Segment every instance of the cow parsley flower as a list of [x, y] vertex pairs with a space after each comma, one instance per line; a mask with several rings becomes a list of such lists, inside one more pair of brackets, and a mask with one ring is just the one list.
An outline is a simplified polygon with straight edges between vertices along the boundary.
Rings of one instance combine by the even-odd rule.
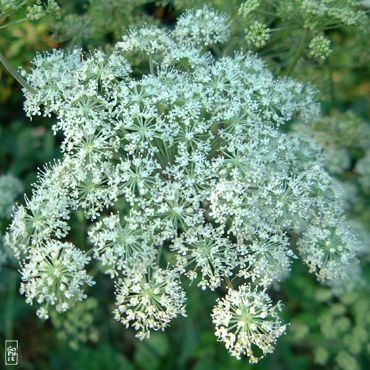
[[247, 17], [258, 9], [260, 5], [260, 1], [258, 0], [247, 0], [241, 4], [238, 10], [238, 12], [241, 16], [246, 17]]
[[94, 285], [93, 281], [87, 274], [85, 268], [90, 259], [85, 254], [70, 243], [51, 240], [32, 252], [22, 264], [21, 273], [21, 283], [20, 292], [26, 296], [26, 302], [32, 304], [35, 300], [40, 306], [37, 313], [40, 318], [47, 319], [50, 306], [54, 306], [57, 312], [63, 312], [69, 309], [75, 302], [83, 299], [87, 296], [82, 292], [83, 285]]
[[[330, 177], [325, 171], [320, 148], [310, 140], [295, 134], [288, 134], [279, 128], [298, 118], [305, 122], [317, 119], [319, 111], [313, 88], [288, 78], [276, 79], [261, 60], [251, 54], [241, 52], [219, 58], [212, 55], [206, 48], [227, 40], [229, 23], [222, 15], [205, 7], [185, 13], [171, 32], [158, 27], [133, 29], [107, 54], [97, 50], [87, 55], [76, 49], [68, 53], [57, 51], [35, 57], [32, 73], [23, 75], [36, 93], [26, 92], [25, 110], [29, 116], [57, 114], [57, 121], [52, 129], [63, 134], [61, 160], [44, 167], [29, 199], [16, 208], [6, 239], [22, 266], [22, 289], [29, 304], [35, 301], [40, 305], [39, 316], [46, 318], [50, 310], [64, 311], [86, 296], [83, 289], [93, 283], [86, 271], [90, 258], [98, 262], [102, 271], [110, 276], [116, 287], [116, 303], [115, 318], [127, 327], [133, 327], [141, 339], [148, 337], [151, 330], [164, 330], [176, 316], [185, 314], [185, 295], [182, 284], [193, 281], [203, 289], [215, 289], [231, 279], [242, 288], [231, 291], [216, 307], [213, 316], [219, 336], [237, 358], [245, 352], [255, 362], [256, 357], [251, 348], [256, 344], [265, 353], [271, 352], [274, 341], [284, 330], [277, 316], [278, 309], [268, 299], [265, 289], [288, 274], [298, 241], [298, 254], [320, 278], [336, 277], [335, 271], [343, 271], [353, 258], [352, 240]], [[87, 223], [90, 251], [83, 251], [67, 241], [72, 216]], [[250, 312], [254, 323], [236, 326], [229, 320], [240, 312]], [[252, 290], [252, 285], [264, 291]], [[334, 244], [327, 248], [326, 241]]]
[[230, 31], [229, 28], [229, 22], [224, 15], [206, 6], [193, 10], [189, 10], [182, 15], [178, 20], [174, 32], [174, 37], [178, 40], [206, 46], [218, 43], [223, 43], [228, 39]]
[[177, 274], [170, 270], [164, 270], [159, 268], [151, 269], [147, 272], [142, 272], [139, 267], [139, 272], [134, 273], [134, 271], [126, 278], [118, 281], [117, 285], [115, 318], [127, 327], [132, 325], [137, 332], [136, 336], [141, 339], [148, 338], [151, 330], [164, 330], [169, 324], [172, 319], [179, 315], [185, 315], [184, 305], [185, 301], [185, 294], [179, 282]]
[[319, 224], [314, 223], [307, 228], [298, 242], [298, 249], [305, 263], [308, 265], [311, 272], [315, 272], [320, 280], [334, 280], [346, 277], [346, 274], [344, 267], [349, 265], [349, 262], [354, 260], [356, 248], [358, 250], [357, 243], [358, 243], [349, 226], [345, 220], [333, 220], [327, 219], [323, 223], [322, 219]]
[[223, 228], [214, 229], [211, 225], [205, 225], [194, 228], [190, 228], [179, 238], [175, 239], [171, 249], [179, 254], [177, 263], [182, 272], [186, 272], [186, 275], [192, 280], [196, 278], [199, 274], [201, 277], [198, 285], [204, 289], [208, 287], [214, 289], [220, 286], [224, 277], [232, 274], [233, 260], [236, 257], [234, 248], [229, 239], [225, 237]]
[[330, 40], [321, 35], [317, 36], [315, 36], [311, 41], [309, 45], [309, 48], [311, 52], [312, 56], [318, 59], [324, 60], [330, 55], [331, 51], [330, 44]]
[[148, 258], [149, 255], [155, 251], [151, 244], [153, 237], [149, 230], [143, 230], [139, 225], [144, 221], [134, 214], [122, 220], [117, 214], [104, 218], [95, 224], [94, 228], [89, 233], [90, 241], [95, 246], [94, 253], [94, 257], [102, 262], [103, 266], [107, 267], [106, 273], [113, 275], [117, 275], [119, 270], [124, 273], [133, 269], [135, 265], [144, 259]]
[[122, 41], [117, 44], [117, 47], [128, 53], [135, 53], [147, 55], [162, 53], [168, 48], [172, 41], [164, 30], [154, 26], [149, 26], [136, 29], [131, 29], [128, 34], [129, 35], [123, 37]]
[[[242, 285], [237, 290], [229, 289], [225, 297], [218, 300], [212, 312], [212, 320], [216, 328], [215, 333], [219, 341], [223, 341], [226, 347], [233, 357], [240, 359], [242, 355], [248, 355], [250, 363], [255, 363], [266, 354], [273, 352], [273, 346], [278, 338], [285, 332], [286, 327], [279, 318], [279, 312], [282, 308], [280, 302], [275, 305], [273, 305], [268, 295], [263, 291], [254, 290], [248, 285]], [[261, 356], [257, 355], [254, 347], [258, 347], [262, 354]]]
[[270, 38], [270, 31], [268, 27], [264, 24], [258, 21], [255, 21], [249, 28], [245, 29], [246, 38], [245, 36], [245, 38], [248, 44], [251, 45], [255, 46], [257, 48], [261, 48], [266, 45], [267, 42]]

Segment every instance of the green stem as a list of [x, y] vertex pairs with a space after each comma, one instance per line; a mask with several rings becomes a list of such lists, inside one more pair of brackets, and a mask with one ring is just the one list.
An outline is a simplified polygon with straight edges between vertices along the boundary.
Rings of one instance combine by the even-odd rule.
[[14, 78], [17, 81], [26, 89], [32, 94], [36, 94], [36, 90], [21, 76], [19, 72], [16, 71], [1, 52], [0, 53], [0, 61], [3, 65], [4, 67]]
[[217, 57], [219, 58], [222, 57], [223, 53], [220, 48], [217, 44], [213, 44], [215, 45], [212, 45], [212, 49]]
[[287, 75], [290, 76], [295, 68], [301, 56], [305, 46], [309, 34], [307, 29], [306, 29], [302, 38], [294, 55], [293, 60], [290, 66], [287, 71]]
[[329, 77], [330, 94], [331, 100], [331, 109], [334, 109], [336, 106], [336, 100], [335, 87], [333, 77], [333, 71], [331, 66], [329, 65], [328, 69]]
[[225, 277], [226, 283], [229, 289], [234, 289], [232, 282], [229, 277], [225, 276], [227, 277]]
[[163, 245], [161, 245], [158, 250], [157, 258], [156, 261], [157, 265], [159, 265], [162, 253], [163, 247]]
[[8, 269], [10, 271], [14, 271], [18, 272], [18, 268], [16, 266], [9, 264], [3, 264], [2, 267]]
[[150, 74], [154, 74], [154, 68], [152, 56], [150, 54], [149, 58], [149, 62]]
[[14, 331], [14, 305], [15, 295], [17, 283], [17, 273], [13, 271], [9, 273], [9, 290], [6, 307], [5, 318], [5, 337], [10, 340], [13, 339]]
[[28, 18], [24, 18], [20, 19], [16, 21], [9, 23], [8, 23], [4, 25], [0, 26], [0, 29], [4, 29], [10, 26], [21, 23], [25, 22], [27, 19]]

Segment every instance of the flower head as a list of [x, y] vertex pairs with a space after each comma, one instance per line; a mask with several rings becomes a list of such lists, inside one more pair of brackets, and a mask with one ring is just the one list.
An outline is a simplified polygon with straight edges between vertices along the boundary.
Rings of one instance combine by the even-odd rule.
[[41, 246], [30, 254], [22, 265], [21, 272], [21, 285], [20, 292], [26, 296], [26, 302], [32, 304], [35, 300], [40, 306], [37, 313], [40, 318], [48, 319], [48, 311], [53, 305], [58, 312], [64, 312], [77, 302], [87, 297], [82, 290], [85, 285], [94, 285], [92, 278], [86, 272], [85, 268], [90, 259], [82, 252], [70, 243], [55, 241], [48, 241], [46, 244]]
[[331, 52], [330, 45], [330, 40], [326, 39], [324, 36], [320, 35], [313, 38], [310, 43], [309, 46], [312, 56], [318, 59], [325, 60], [329, 56]]
[[[285, 332], [286, 326], [281, 321], [278, 315], [281, 308], [280, 303], [273, 305], [267, 294], [263, 291], [254, 290], [248, 285], [242, 285], [237, 290], [229, 289], [226, 296], [218, 301], [212, 312], [212, 319], [216, 329], [215, 333], [219, 341], [224, 341], [226, 347], [234, 357], [239, 358], [243, 355], [247, 355], [251, 363], [255, 363], [266, 354], [273, 352], [273, 346], [277, 338]], [[254, 348], [256, 346], [263, 352], [260, 357], [256, 354]]]
[[[206, 7], [184, 13], [173, 31], [147, 27], [131, 30], [110, 54], [99, 51], [87, 55], [78, 50], [66, 54], [58, 51], [36, 57], [32, 73], [24, 75], [36, 93], [26, 92], [26, 111], [30, 116], [54, 112], [58, 118], [53, 128], [64, 135], [61, 160], [46, 167], [36, 184], [31, 198], [14, 213], [7, 239], [18, 259], [22, 261], [23, 290], [29, 303], [35, 300], [42, 306], [38, 314], [45, 317], [54, 305], [58, 311], [67, 309], [73, 301], [83, 298], [82, 287], [91, 282], [84, 268], [89, 261], [84, 252], [65, 240], [70, 230], [69, 219], [72, 215], [88, 222], [89, 253], [113, 279], [116, 286], [116, 319], [137, 330], [139, 338], [146, 338], [151, 330], [162, 330], [178, 315], [184, 314], [185, 294], [179, 279], [185, 275], [203, 288], [215, 289], [231, 278], [237, 277], [246, 283], [265, 288], [288, 273], [293, 254], [290, 234], [302, 238], [300, 253], [307, 265], [316, 264], [322, 272], [329, 266], [320, 251], [321, 241], [310, 244], [311, 236], [317, 241], [317, 229], [328, 215], [332, 221], [329, 227], [342, 236], [340, 246], [335, 249], [335, 262], [330, 268], [345, 268], [351, 256], [351, 238], [334, 229], [344, 214], [334, 194], [331, 177], [325, 171], [320, 149], [308, 139], [286, 133], [279, 128], [297, 118], [306, 122], [317, 118], [319, 111], [314, 89], [288, 78], [276, 79], [261, 60], [252, 54], [238, 52], [231, 56], [215, 57], [205, 49], [227, 39], [229, 24], [223, 15]], [[255, 343], [264, 353], [271, 352], [273, 343], [284, 330], [277, 316], [278, 308], [272, 305], [264, 292], [252, 291], [247, 284], [236, 291], [229, 291], [226, 299], [219, 301], [213, 316], [219, 336], [236, 356], [246, 353], [253, 357], [252, 347]], [[253, 322], [244, 323], [244, 312], [249, 312]], [[236, 326], [229, 320], [237, 316]], [[316, 229], [309, 228], [315, 222]]]
[[260, 48], [265, 46], [267, 42], [270, 38], [270, 31], [266, 25], [258, 21], [255, 21], [250, 27], [245, 30], [247, 43], [256, 47], [256, 48]]
[[179, 18], [174, 31], [174, 35], [175, 39], [200, 45], [204, 45], [206, 46], [218, 43], [222, 43], [226, 41], [230, 33], [228, 21], [224, 15], [206, 6], [202, 8], [187, 11]]
[[115, 318], [127, 327], [132, 326], [137, 332], [136, 336], [141, 339], [149, 337], [150, 330], [162, 330], [169, 325], [170, 321], [180, 314], [185, 316], [184, 304], [185, 302], [185, 293], [181, 287], [179, 282], [178, 277], [174, 271], [157, 268], [130, 274], [127, 278], [120, 280], [117, 285]]

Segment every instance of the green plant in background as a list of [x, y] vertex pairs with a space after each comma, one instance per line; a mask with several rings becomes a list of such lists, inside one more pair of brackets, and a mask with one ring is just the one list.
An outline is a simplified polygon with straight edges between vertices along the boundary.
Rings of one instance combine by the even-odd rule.
[[51, 313], [51, 320], [55, 328], [57, 339], [63, 342], [66, 342], [71, 349], [76, 350], [80, 348], [81, 343], [84, 343], [88, 341], [97, 342], [99, 335], [98, 331], [94, 324], [94, 316], [96, 316], [96, 311], [98, 304], [97, 300], [91, 296], [73, 309], [65, 313], [61, 314], [54, 312]]
[[359, 176], [359, 181], [365, 193], [368, 194], [370, 193], [370, 150], [368, 150], [366, 154], [358, 163], [355, 169]]
[[290, 281], [289, 297], [294, 300], [293, 294], [297, 293], [297, 289], [302, 292], [301, 299], [310, 300], [310, 304], [291, 306], [294, 311], [301, 310], [292, 321], [286, 340], [288, 345], [300, 351], [304, 351], [310, 355], [305, 362], [309, 365], [321, 368], [334, 368], [346, 370], [354, 370], [366, 368], [370, 357], [369, 338], [370, 321], [368, 296], [369, 292], [368, 286], [357, 286], [355, 291], [343, 293], [338, 296], [332, 290], [320, 288], [306, 277], [296, 275], [295, 280]]
[[19, 194], [23, 192], [23, 186], [21, 182], [17, 178], [12, 175], [8, 174], [9, 175], [4, 175], [0, 176], [0, 219], [9, 219], [11, 215], [13, 206], [15, 201]]
[[351, 111], [344, 113], [337, 113], [330, 116], [324, 117], [311, 125], [301, 124], [295, 124], [293, 127], [294, 130], [301, 132], [313, 138], [323, 146], [325, 158], [325, 164], [330, 173], [336, 176], [342, 181], [351, 180], [351, 170], [353, 170], [354, 165], [353, 161], [361, 161], [369, 148], [370, 138], [370, 125]]
[[45, 16], [45, 15], [57, 13], [60, 9], [58, 3], [54, 0], [49, 0], [46, 2], [39, 0], [0, 0], [0, 29], [3, 29], [9, 26], [23, 22], [27, 20], [38, 20]]
[[[310, 0], [289, 0], [267, 1], [247, 0], [240, 5], [238, 12], [244, 19], [246, 24], [250, 24], [245, 30], [247, 40], [251, 40], [251, 35], [258, 35], [263, 27], [265, 33], [271, 33], [271, 55], [285, 63], [291, 62], [285, 65], [290, 73], [293, 70], [305, 51], [310, 51], [311, 55], [319, 60], [324, 60], [330, 55], [330, 40], [324, 36], [324, 33], [336, 29], [353, 27], [358, 32], [363, 32], [367, 25], [367, 17], [361, 6], [361, 2], [346, 0], [335, 1], [331, 0], [314, 1]], [[259, 49], [266, 45], [270, 37], [263, 43], [250, 42]], [[284, 44], [289, 42], [295, 47], [284, 48]], [[260, 25], [257, 29], [256, 22]]]
[[62, 9], [62, 16], [61, 20], [55, 23], [52, 28], [52, 39], [59, 41], [67, 41], [73, 45], [103, 46], [109, 39], [112, 41], [118, 40], [129, 27], [134, 24], [155, 23], [154, 19], [144, 11], [146, 5], [153, 2], [146, 0], [124, 0], [91, 0], [83, 4], [82, 2], [66, 1]]
[[19, 179], [18, 179], [12, 175], [8, 174], [6, 175], [1, 175], [0, 178], [0, 269], [12, 256], [12, 254], [8, 247], [4, 242], [3, 234], [11, 216], [12, 211], [15, 201], [24, 190], [23, 186]]
[[[2, 0], [0, 4], [0, 30], [2, 30], [20, 23], [27, 21], [36, 21], [48, 14], [57, 13], [59, 10], [59, 5], [53, 0], [51, 0], [45, 3], [40, 0], [34, 0], [30, 1], [24, 0]], [[0, 51], [0, 62], [23, 87], [25, 83], [18, 73], [7, 60]]]
[[[293, 129], [306, 134], [320, 143], [324, 151], [326, 167], [338, 181], [337, 186], [343, 194], [348, 217], [357, 233], [360, 242], [358, 251], [361, 263], [354, 266], [349, 270], [349, 275], [347, 279], [333, 282], [330, 289], [320, 289], [315, 291], [313, 282], [310, 290], [306, 289], [307, 295], [305, 299], [314, 301], [312, 307], [303, 309], [299, 319], [293, 320], [290, 341], [296, 345], [303, 345], [311, 350], [313, 359], [316, 364], [326, 367], [335, 367], [345, 370], [353, 370], [362, 369], [369, 360], [370, 356], [369, 338], [370, 320], [369, 293], [368, 284], [370, 263], [370, 242], [369, 223], [370, 219], [368, 190], [364, 178], [367, 172], [366, 162], [370, 145], [370, 128], [369, 124], [351, 112], [334, 114], [329, 117], [325, 117], [311, 125], [299, 124], [293, 125]], [[295, 285], [308, 284], [307, 280], [300, 279]]]

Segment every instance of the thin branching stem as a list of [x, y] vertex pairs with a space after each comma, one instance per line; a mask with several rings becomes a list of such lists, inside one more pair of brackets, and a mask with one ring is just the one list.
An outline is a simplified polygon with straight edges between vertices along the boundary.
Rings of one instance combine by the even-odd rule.
[[8, 61], [2, 53], [0, 51], [0, 61], [4, 67], [13, 77], [16, 81], [17, 81], [26, 89], [32, 94], [36, 94], [36, 90], [21, 76], [19, 72], [15, 70], [15, 69]]
[[287, 75], [290, 76], [294, 70], [302, 54], [309, 35], [309, 33], [307, 29], [306, 29], [302, 38], [295, 53], [291, 64], [287, 71]]

